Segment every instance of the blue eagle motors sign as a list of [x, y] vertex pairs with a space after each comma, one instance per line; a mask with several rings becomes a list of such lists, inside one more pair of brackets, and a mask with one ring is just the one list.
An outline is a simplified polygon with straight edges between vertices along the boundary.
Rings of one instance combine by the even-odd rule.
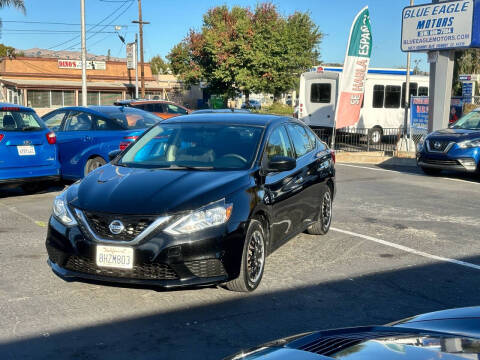
[[420, 51], [426, 51], [476, 47], [480, 47], [480, 0], [458, 0], [431, 4], [407, 7], [403, 9], [402, 16], [402, 29], [401, 50], [405, 52]]

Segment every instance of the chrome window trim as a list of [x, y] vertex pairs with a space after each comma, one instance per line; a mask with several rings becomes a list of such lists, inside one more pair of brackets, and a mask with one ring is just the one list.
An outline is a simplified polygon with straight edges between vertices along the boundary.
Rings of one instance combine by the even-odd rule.
[[455, 143], [456, 142], [449, 142], [449, 143], [443, 151], [432, 150], [430, 146], [430, 141], [432, 140], [427, 140], [426, 143], [428, 152], [435, 153], [448, 153], [448, 151], [452, 148]]
[[115, 240], [104, 239], [96, 235], [96, 234], [90, 226], [84, 214], [81, 210], [75, 208], [74, 211], [77, 216], [88, 231], [95, 242], [100, 243], [114, 244], [121, 245], [136, 245], [155, 230], [159, 226], [169, 220], [172, 216], [163, 216], [158, 218], [137, 236], [133, 239], [129, 241]]

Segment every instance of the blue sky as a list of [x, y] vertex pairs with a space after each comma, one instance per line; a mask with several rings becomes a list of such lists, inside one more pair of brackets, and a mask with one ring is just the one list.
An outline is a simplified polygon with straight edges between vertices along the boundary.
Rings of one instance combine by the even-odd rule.
[[[323, 62], [343, 62], [349, 29], [355, 15], [363, 6], [368, 5], [370, 10], [374, 43], [371, 66], [380, 67], [393, 67], [404, 66], [406, 62], [406, 55], [400, 51], [401, 13], [403, 7], [409, 5], [409, 0], [294, 0], [273, 0], [281, 13], [287, 15], [297, 10], [308, 11], [325, 36], [320, 48]], [[0, 17], [3, 21], [1, 43], [24, 49], [38, 47], [59, 50], [79, 50], [80, 34], [71, 32], [79, 31], [79, 26], [65, 25], [16, 23], [11, 21], [28, 21], [80, 23], [80, 0], [25, 0], [27, 11], [26, 16], [18, 11], [11, 9], [0, 10]], [[240, 0], [235, 1], [165, 0], [143, 0], [143, 19], [152, 23], [144, 27], [145, 39], [144, 43], [146, 59], [158, 54], [165, 56], [174, 45], [183, 39], [190, 28], [199, 29], [202, 23], [202, 15], [212, 6], [225, 4], [255, 7], [258, 1]], [[94, 25], [107, 18], [102, 24], [112, 24], [108, 26], [86, 27], [91, 30], [87, 44], [88, 51], [97, 54], [106, 54], [109, 48], [112, 56], [125, 57], [125, 48], [114, 32], [114, 24], [127, 25], [118, 32], [131, 42], [138, 27], [130, 22], [138, 17], [137, 1], [105, 0], [86, 0], [86, 23]], [[428, 66], [425, 54], [413, 54], [412, 59], [419, 59], [421, 68], [425, 70]], [[44, 30], [53, 30], [57, 33], [50, 33]]]

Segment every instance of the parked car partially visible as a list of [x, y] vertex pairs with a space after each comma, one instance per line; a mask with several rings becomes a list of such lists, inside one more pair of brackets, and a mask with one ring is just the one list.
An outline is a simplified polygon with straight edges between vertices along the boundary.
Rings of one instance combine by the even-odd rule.
[[44, 123], [38, 116], [33, 109], [17, 105], [5, 103], [0, 103], [0, 185], [11, 184], [20, 184], [23, 189], [30, 192], [40, 189], [45, 183], [59, 179], [60, 171], [60, 166], [57, 155], [56, 138], [55, 133], [46, 127]]
[[250, 110], [246, 109], [230, 108], [225, 108], [223, 109], [199, 109], [201, 110], [192, 111], [191, 115], [196, 114], [216, 113], [241, 113], [245, 114], [246, 113], [250, 113]]
[[259, 110], [261, 109], [261, 105], [260, 101], [252, 99], [250, 99], [249, 102], [248, 106], [247, 103], [243, 103], [241, 107], [243, 109], [252, 109]]
[[63, 179], [80, 179], [90, 172], [108, 162], [108, 153], [119, 148], [123, 150], [147, 129], [163, 120], [155, 115], [139, 109], [117, 106], [91, 106], [87, 107], [67, 107], [58, 109], [43, 116], [43, 120], [48, 127], [57, 134], [57, 143], [61, 168], [61, 175]]
[[447, 129], [439, 130], [422, 137], [417, 146], [417, 164], [426, 174], [433, 175], [440, 173], [443, 170], [449, 170], [470, 173], [478, 173], [480, 161], [480, 107], [462, 117]]
[[163, 119], [166, 119], [177, 116], [190, 114], [191, 110], [183, 106], [173, 102], [164, 100], [140, 100], [123, 100], [115, 102], [114, 105], [121, 106], [131, 107], [144, 110], [153, 113]]

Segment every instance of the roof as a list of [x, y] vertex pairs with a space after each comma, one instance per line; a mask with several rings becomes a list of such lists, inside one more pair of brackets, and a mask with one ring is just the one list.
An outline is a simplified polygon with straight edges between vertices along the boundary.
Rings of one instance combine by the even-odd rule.
[[85, 106], [75, 106], [63, 107], [56, 110], [66, 110], [81, 111], [102, 116], [106, 117], [110, 117], [110, 114], [115, 111], [141, 111], [143, 110], [129, 108], [127, 107], [110, 105], [98, 106], [91, 106], [83, 107]]
[[128, 99], [124, 100], [120, 100], [116, 101], [116, 103], [123, 104], [134, 104], [153, 103], [169, 103], [174, 104], [174, 102], [168, 100], [158, 99], [154, 100], [156, 99]]
[[193, 111], [192, 114], [219, 113], [250, 113], [250, 110], [246, 109], [230, 108], [225, 108], [223, 109], [202, 109]]
[[203, 113], [199, 114], [192, 114], [171, 118], [162, 122], [162, 124], [169, 123], [202, 123], [206, 122], [211, 123], [230, 123], [252, 125], [263, 126], [267, 126], [272, 123], [279, 122], [288, 121], [290, 118], [282, 116], [257, 114], [235, 113]]

